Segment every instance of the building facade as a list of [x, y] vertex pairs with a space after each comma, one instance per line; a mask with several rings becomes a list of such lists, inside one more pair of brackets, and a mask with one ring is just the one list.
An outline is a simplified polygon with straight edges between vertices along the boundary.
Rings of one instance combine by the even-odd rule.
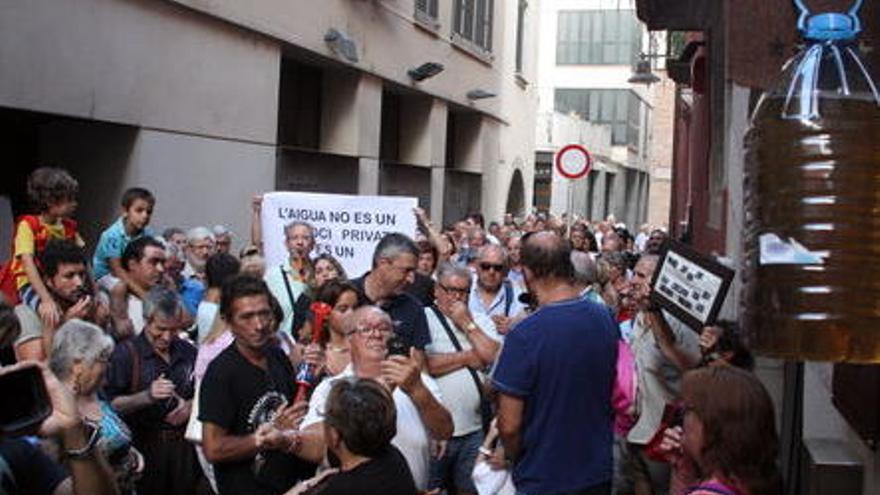
[[[743, 264], [745, 142], [751, 115], [763, 91], [779, 77], [781, 67], [800, 41], [795, 28], [798, 16], [792, 2], [766, 2], [758, 0], [707, 2], [700, 0], [637, 0], [639, 17], [652, 29], [681, 32], [687, 45], [666, 67], [676, 86], [673, 105], [674, 119], [672, 190], [670, 225], [672, 235], [706, 254], [717, 254], [739, 269]], [[880, 491], [880, 366], [758, 358], [755, 372], [767, 388], [775, 402], [781, 439], [780, 466], [787, 483], [785, 494], [812, 494], [841, 493], [869, 495]], [[860, 42], [868, 47], [880, 45], [880, 3], [866, 2], [859, 13], [864, 26]], [[736, 320], [742, 308], [740, 302], [741, 276], [735, 277], [721, 317]], [[846, 12], [856, 3], [846, 0], [819, 0], [805, 3], [817, 11]], [[876, 72], [880, 64], [880, 51], [867, 49], [865, 64]]]
[[[637, 19], [634, 2], [626, 0], [548, 0], [542, 4], [541, 22], [538, 147], [536, 161], [536, 207], [558, 213], [571, 208], [575, 214], [595, 220], [611, 215], [635, 229], [648, 218], [653, 166], [669, 166], [669, 159], [656, 155], [654, 121], [653, 113], [656, 87], [633, 84], [628, 81], [633, 74], [633, 68], [648, 50], [649, 37], [644, 25]], [[582, 144], [594, 153], [594, 168], [587, 178], [572, 182], [559, 176], [552, 167], [555, 153], [566, 144]], [[585, 122], [581, 130], [570, 132], [548, 132], [552, 130], [572, 129], [571, 125], [559, 125], [569, 117]], [[663, 209], [662, 200], [655, 200], [652, 209]], [[596, 127], [606, 127], [606, 132], [597, 131]]]
[[77, 0], [65, 1], [5, 2], [0, 11], [0, 130], [12, 167], [5, 167], [0, 194], [9, 197], [16, 213], [22, 212], [24, 178], [39, 164], [54, 163], [71, 170], [81, 183], [80, 219], [88, 241], [113, 219], [122, 190], [135, 184], [152, 189], [159, 200], [153, 223], [159, 226], [225, 223], [241, 234], [248, 232], [251, 196], [265, 191], [284, 190], [415, 196], [436, 221], [454, 219], [468, 211], [481, 210], [493, 219], [509, 209], [522, 210], [531, 202], [534, 150], [537, 1], [397, 0], [273, 0], [262, 2], [179, 0]]

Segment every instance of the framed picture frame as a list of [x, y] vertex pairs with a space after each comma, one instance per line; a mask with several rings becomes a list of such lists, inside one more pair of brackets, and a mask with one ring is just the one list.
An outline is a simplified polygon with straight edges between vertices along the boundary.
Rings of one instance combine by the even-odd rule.
[[666, 310], [698, 332], [704, 327], [714, 323], [728, 292], [735, 272], [726, 266], [678, 241], [669, 240], [662, 252], [652, 279], [650, 296], [651, 302]]

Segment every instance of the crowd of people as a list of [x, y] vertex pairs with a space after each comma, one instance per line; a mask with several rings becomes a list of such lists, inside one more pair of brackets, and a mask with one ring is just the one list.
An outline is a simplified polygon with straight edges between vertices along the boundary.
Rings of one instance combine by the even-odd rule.
[[[416, 237], [392, 232], [377, 242], [368, 273], [348, 275], [339, 261], [326, 254], [315, 256], [314, 227], [299, 220], [284, 226], [287, 261], [268, 267], [263, 257], [259, 196], [252, 203], [254, 223], [246, 243], [224, 226], [152, 229], [150, 216], [160, 204], [149, 190], [135, 186], [122, 194], [119, 218], [104, 230], [94, 248], [86, 246], [76, 227], [77, 183], [65, 170], [41, 167], [27, 181], [33, 212], [16, 220], [12, 257], [0, 277], [0, 345], [14, 353], [0, 377], [32, 365], [41, 371], [53, 412], [37, 431], [4, 432], [0, 440], [0, 492], [12, 494], [270, 495], [281, 494], [687, 494], [766, 495], [779, 493], [774, 415], [768, 394], [751, 372], [753, 361], [732, 321], [694, 330], [650, 302], [651, 281], [668, 238], [664, 231], [643, 226], [633, 233], [611, 217], [602, 221], [537, 214], [488, 223], [477, 212], [447, 226], [437, 226], [418, 208]], [[234, 241], [245, 245], [236, 255], [231, 249]]]

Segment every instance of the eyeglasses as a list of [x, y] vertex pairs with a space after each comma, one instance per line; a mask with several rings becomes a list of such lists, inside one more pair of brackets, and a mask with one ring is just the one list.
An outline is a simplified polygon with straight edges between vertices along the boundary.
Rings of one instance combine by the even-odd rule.
[[502, 264], [480, 263], [479, 268], [484, 271], [494, 270], [500, 273], [503, 273], [506, 267]]
[[385, 336], [393, 332], [393, 328], [386, 325], [374, 325], [372, 326], [358, 326], [351, 332], [347, 335], [352, 335], [356, 333], [366, 337], [375, 331], [378, 332], [380, 335]]
[[468, 295], [470, 292], [470, 287], [453, 287], [447, 286], [443, 284], [438, 283], [439, 287], [445, 291], [451, 293], [462, 295]]

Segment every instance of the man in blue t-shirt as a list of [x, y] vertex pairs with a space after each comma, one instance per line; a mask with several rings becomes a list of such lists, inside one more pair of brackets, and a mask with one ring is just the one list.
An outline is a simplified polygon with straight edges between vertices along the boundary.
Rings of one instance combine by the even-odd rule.
[[501, 439], [508, 457], [513, 461], [513, 478], [518, 491], [528, 495], [551, 494], [603, 495], [611, 493], [612, 466], [613, 416], [611, 398], [616, 362], [618, 331], [607, 310], [600, 305], [584, 299], [574, 284], [569, 242], [552, 233], [542, 232], [528, 236], [523, 242], [521, 254], [526, 284], [539, 303], [539, 308], [519, 324], [508, 334], [493, 375], [494, 386], [499, 391], [498, 424]]

